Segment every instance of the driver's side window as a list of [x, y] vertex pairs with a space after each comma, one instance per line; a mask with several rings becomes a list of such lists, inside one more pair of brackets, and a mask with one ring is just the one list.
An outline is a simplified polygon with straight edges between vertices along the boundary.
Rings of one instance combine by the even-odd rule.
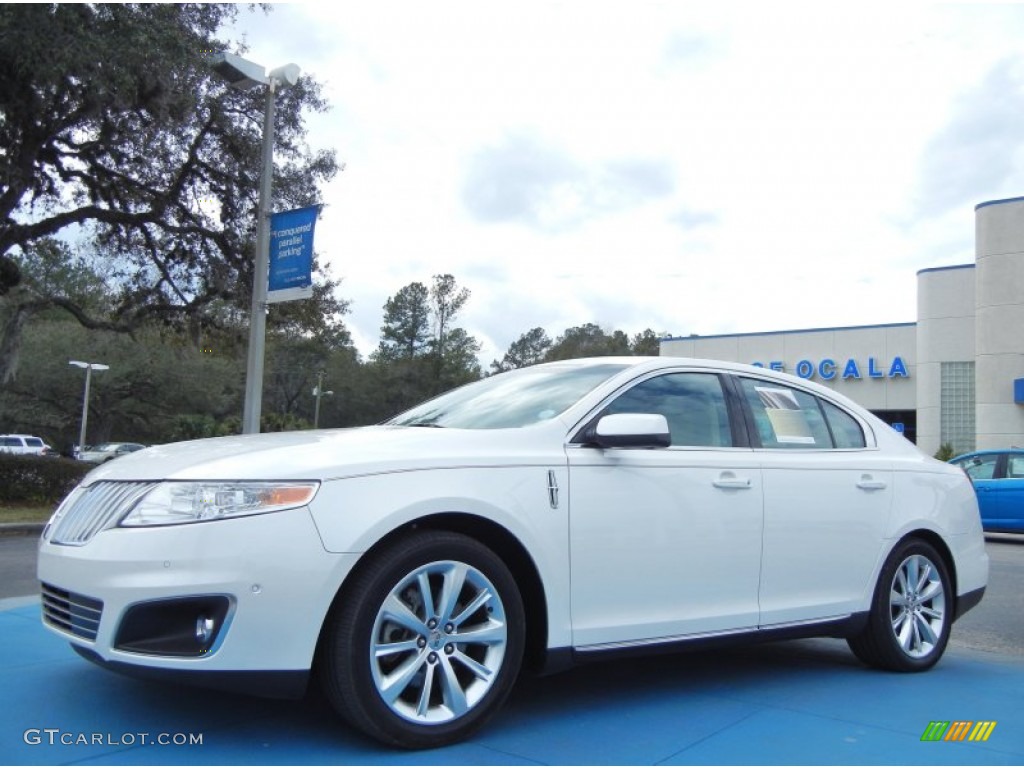
[[604, 414], [639, 413], [651, 413], [664, 415], [669, 425], [672, 446], [706, 447], [725, 447], [733, 445], [727, 405], [720, 378], [716, 374], [694, 373], [674, 373], [657, 376], [639, 383], [618, 397], [604, 410]]

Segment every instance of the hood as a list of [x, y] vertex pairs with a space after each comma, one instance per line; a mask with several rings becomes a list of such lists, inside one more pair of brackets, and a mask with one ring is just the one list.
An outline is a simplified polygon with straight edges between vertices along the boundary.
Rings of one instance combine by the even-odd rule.
[[286, 432], [216, 438], [153, 446], [99, 466], [86, 477], [88, 483], [104, 480], [257, 480], [323, 480], [384, 472], [468, 466], [549, 463], [561, 454], [564, 427], [546, 425], [506, 430], [466, 430], [419, 427], [372, 426], [348, 429]]

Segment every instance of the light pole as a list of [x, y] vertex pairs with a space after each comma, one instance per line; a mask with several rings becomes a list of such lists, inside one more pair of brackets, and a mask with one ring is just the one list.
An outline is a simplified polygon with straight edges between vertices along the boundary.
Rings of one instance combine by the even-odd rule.
[[316, 399], [315, 402], [314, 428], [318, 428], [319, 415], [320, 409], [320, 401], [322, 395], [334, 395], [333, 391], [323, 391], [322, 387], [323, 383], [323, 379], [325, 372], [321, 370], [317, 373], [318, 378], [318, 382], [313, 391]]
[[70, 360], [69, 365], [86, 369], [86, 375], [84, 387], [83, 402], [78, 449], [79, 454], [85, 450], [85, 443], [87, 426], [88, 410], [88, 405], [90, 390], [91, 373], [94, 369], [98, 371], [105, 370], [109, 370], [109, 366], [98, 363], [91, 363], [74, 360]]
[[250, 329], [247, 362], [245, 398], [243, 412], [243, 434], [259, 434], [265, 352], [266, 300], [269, 265], [269, 225], [273, 164], [275, 97], [278, 89], [295, 85], [301, 69], [295, 64], [287, 64], [266, 74], [263, 66], [231, 53], [218, 53], [209, 58], [214, 70], [234, 87], [245, 90], [260, 84], [267, 86], [266, 95], [262, 145], [261, 174], [257, 214], [257, 235], [254, 260]]

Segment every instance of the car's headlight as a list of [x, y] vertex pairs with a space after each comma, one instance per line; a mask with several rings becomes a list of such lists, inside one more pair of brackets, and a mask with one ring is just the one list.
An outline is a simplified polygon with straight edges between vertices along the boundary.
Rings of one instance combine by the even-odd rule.
[[267, 513], [295, 508], [309, 503], [315, 495], [320, 484], [316, 482], [168, 482], [161, 484], [144, 496], [121, 522], [120, 526], [154, 526], [182, 524]]

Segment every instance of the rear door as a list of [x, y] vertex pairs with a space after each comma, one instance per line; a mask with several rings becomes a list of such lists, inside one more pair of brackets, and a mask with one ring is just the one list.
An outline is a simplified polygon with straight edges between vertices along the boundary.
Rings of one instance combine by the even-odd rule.
[[870, 584], [886, 536], [893, 493], [893, 474], [890, 464], [873, 446], [873, 437], [857, 417], [827, 400], [798, 388], [745, 376], [738, 380], [749, 418], [764, 485], [764, 529], [762, 571], [759, 594], [762, 627], [839, 618], [863, 609], [862, 599]]

